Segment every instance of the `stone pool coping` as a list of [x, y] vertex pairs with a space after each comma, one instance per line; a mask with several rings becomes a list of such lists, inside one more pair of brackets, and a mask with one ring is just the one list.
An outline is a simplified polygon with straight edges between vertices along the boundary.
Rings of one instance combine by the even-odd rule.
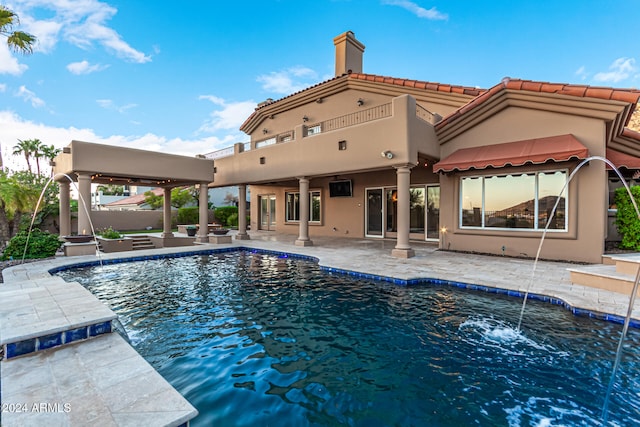
[[[347, 274], [404, 285], [423, 283], [454, 286], [521, 297], [528, 291], [534, 298], [561, 305], [575, 313], [620, 323], [626, 314], [629, 298], [625, 295], [572, 284], [567, 269], [576, 265], [571, 263], [539, 262], [534, 275], [531, 269], [534, 261], [440, 251], [430, 244], [413, 244], [417, 256], [406, 260], [390, 257], [389, 242], [353, 239], [314, 238], [315, 246], [300, 247], [294, 245], [295, 236], [259, 238], [253, 240], [222, 244], [160, 249], [101, 255], [100, 259], [107, 263], [190, 255], [200, 253], [246, 249], [277, 253], [287, 257], [293, 254], [318, 261], [321, 268], [327, 272]], [[72, 396], [89, 388], [90, 400], [97, 399], [101, 411], [86, 411], [87, 402], [78, 402], [69, 411], [29, 412], [3, 412], [3, 425], [24, 425], [25, 421], [41, 424], [77, 425], [95, 415], [94, 419], [107, 420], [104, 425], [146, 424], [149, 419], [156, 425], [186, 425], [198, 412], [152, 369], [153, 374], [146, 368], [147, 362], [116, 334], [106, 333], [92, 338], [14, 358], [2, 360], [1, 378], [3, 403], [22, 403], [15, 398], [32, 403], [69, 403]], [[28, 293], [39, 287], [60, 289], [60, 280], [49, 273], [73, 265], [98, 262], [94, 255], [62, 258], [10, 267], [3, 271], [4, 284], [0, 284], [0, 298], [20, 291]], [[115, 349], [128, 347], [134, 353], [116, 352], [122, 354], [136, 354], [122, 359], [122, 364], [133, 363], [138, 368], [124, 369], [133, 373], [144, 372], [151, 379], [117, 376], [116, 364], [103, 371], [105, 384], [115, 380], [119, 387], [99, 389], [93, 367], [105, 362], [102, 353], [88, 350], [101, 343]], [[4, 336], [33, 337], [33, 331], [23, 335], [12, 327], [4, 327], [10, 311], [0, 313], [0, 341], [7, 342]], [[58, 378], [53, 376], [70, 358], [78, 362], [71, 372], [79, 372], [77, 376]], [[162, 393], [172, 396], [170, 405], [153, 406], [153, 396], [159, 397]], [[160, 387], [155, 391], [130, 385], [150, 382]], [[106, 312], [95, 306], [95, 317], [103, 319]], [[132, 399], [126, 403], [119, 400], [124, 390]], [[639, 311], [633, 310], [634, 326], [638, 327]], [[33, 379], [39, 377], [52, 381], [47, 386]], [[58, 303], [52, 298], [46, 304]], [[67, 286], [70, 293], [75, 286]], [[93, 303], [98, 300], [90, 294]]]

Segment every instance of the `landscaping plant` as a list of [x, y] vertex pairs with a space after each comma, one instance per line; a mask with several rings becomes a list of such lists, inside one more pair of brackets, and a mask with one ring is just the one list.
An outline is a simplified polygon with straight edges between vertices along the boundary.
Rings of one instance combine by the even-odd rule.
[[[24, 259], [35, 259], [46, 258], [54, 256], [57, 251], [63, 243], [58, 238], [58, 234], [53, 234], [34, 228], [29, 235], [28, 231], [24, 230], [15, 235], [9, 242], [2, 256], [2, 260], [18, 259], [22, 259], [24, 254]], [[25, 253], [25, 247], [27, 243], [27, 238], [29, 242]]]
[[[622, 239], [620, 244], [620, 248], [625, 249], [640, 250], [640, 220], [633, 204], [625, 187], [621, 187], [616, 189], [614, 198], [614, 202], [617, 207], [617, 212], [615, 224]], [[629, 188], [636, 202], [640, 207], [640, 186], [633, 186]]]

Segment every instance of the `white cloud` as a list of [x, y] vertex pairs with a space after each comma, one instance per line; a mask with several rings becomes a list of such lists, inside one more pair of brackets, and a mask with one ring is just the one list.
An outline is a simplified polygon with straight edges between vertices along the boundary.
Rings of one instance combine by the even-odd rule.
[[616, 83], [629, 78], [633, 76], [637, 69], [634, 58], [628, 58], [622, 57], [615, 60], [610, 66], [608, 72], [599, 72], [594, 75], [594, 80], [600, 82]]
[[44, 107], [46, 104], [41, 98], [37, 97], [35, 93], [26, 88], [26, 86], [22, 85], [17, 92], [16, 96], [21, 98], [28, 102], [30, 102], [33, 107], [36, 108]]
[[[66, 41], [83, 49], [89, 49], [95, 44], [99, 44], [117, 56], [126, 60], [138, 63], [143, 63], [151, 61], [151, 57], [133, 48], [114, 30], [107, 26], [107, 22], [117, 13], [117, 9], [105, 3], [95, 0], [81, 0], [77, 1], [61, 0], [14, 0], [14, 9], [20, 17], [25, 30], [38, 38], [36, 49], [43, 52], [50, 52], [58, 42], [61, 37]], [[53, 12], [53, 17], [46, 19], [39, 19], [34, 16], [37, 9], [46, 9]]]
[[39, 139], [48, 145], [52, 144], [57, 148], [65, 147], [73, 140], [77, 140], [133, 148], [163, 152], [180, 155], [193, 156], [207, 153], [230, 146], [243, 138], [236, 133], [219, 136], [212, 136], [191, 139], [175, 138], [170, 139], [162, 136], [149, 133], [141, 136], [135, 136], [114, 135], [106, 137], [98, 135], [91, 129], [81, 129], [73, 127], [64, 128], [51, 126], [41, 123], [37, 123], [22, 118], [12, 111], [0, 110], [0, 143], [4, 164], [12, 169], [24, 168], [20, 156], [12, 156], [8, 149], [14, 146], [18, 139]]
[[576, 69], [575, 75], [581, 79], [584, 80], [588, 77], [588, 72], [587, 74], [585, 66], [580, 66], [577, 71]]
[[0, 84], [0, 92], [6, 92], [7, 86], [6, 84]]
[[417, 17], [432, 20], [447, 20], [449, 15], [439, 12], [434, 6], [430, 9], [426, 9], [420, 6], [414, 2], [406, 0], [382, 0], [382, 3], [388, 5], [397, 6], [405, 9], [417, 16]]
[[274, 93], [281, 94], [290, 94], [304, 89], [316, 83], [317, 75], [315, 71], [305, 67], [298, 66], [284, 70], [270, 73], [266, 75], [261, 75], [257, 77], [257, 81], [261, 83], [264, 90]]
[[126, 104], [122, 106], [115, 105], [112, 100], [108, 99], [100, 99], [95, 101], [99, 106], [105, 109], [110, 110], [116, 111], [120, 113], [124, 113], [129, 109], [137, 107], [137, 104]]
[[20, 64], [15, 56], [13, 56], [4, 40], [0, 40], [3, 43], [0, 43], [0, 74], [20, 75], [29, 68], [24, 64]]
[[210, 113], [210, 118], [200, 127], [199, 131], [204, 132], [215, 132], [221, 130], [237, 130], [248, 116], [254, 111], [256, 104], [254, 101], [245, 101], [228, 103], [221, 98], [210, 95], [201, 95], [198, 99], [205, 99], [222, 108], [215, 110]]
[[37, 41], [34, 47], [34, 51], [46, 53], [52, 52], [60, 36], [60, 32], [63, 27], [63, 23], [50, 20], [45, 20], [35, 21], [30, 15], [25, 15], [25, 17], [20, 19], [29, 33], [36, 35]]
[[211, 95], [202, 95], [197, 99], [204, 100], [208, 100], [214, 104], [223, 106], [225, 103], [224, 99]]
[[84, 60], [83, 61], [71, 63], [66, 66], [67, 70], [73, 74], [79, 75], [84, 74], [88, 74], [106, 69], [109, 65], [103, 65], [97, 64], [91, 65], [88, 61]]

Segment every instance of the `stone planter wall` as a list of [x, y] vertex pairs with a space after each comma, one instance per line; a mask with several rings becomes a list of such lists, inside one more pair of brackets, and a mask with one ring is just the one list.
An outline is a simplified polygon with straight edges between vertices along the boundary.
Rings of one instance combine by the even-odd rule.
[[108, 253], [115, 252], [129, 251], [133, 250], [133, 239], [128, 237], [124, 237], [119, 239], [106, 239], [98, 236], [98, 240], [102, 248], [102, 252]]

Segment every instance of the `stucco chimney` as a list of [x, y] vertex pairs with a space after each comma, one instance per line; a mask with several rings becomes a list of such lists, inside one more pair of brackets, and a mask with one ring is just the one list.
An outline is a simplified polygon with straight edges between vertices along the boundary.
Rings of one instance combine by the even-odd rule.
[[334, 43], [336, 51], [335, 66], [335, 75], [338, 76], [349, 73], [362, 73], [363, 54], [365, 46], [356, 39], [354, 33], [350, 31], [348, 31], [334, 38]]

